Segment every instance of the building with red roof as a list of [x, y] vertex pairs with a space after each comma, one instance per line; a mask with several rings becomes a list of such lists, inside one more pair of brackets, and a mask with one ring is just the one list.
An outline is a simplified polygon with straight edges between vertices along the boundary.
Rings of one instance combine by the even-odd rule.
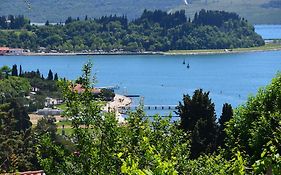
[[10, 49], [7, 47], [0, 47], [0, 55], [4, 55], [9, 52]]

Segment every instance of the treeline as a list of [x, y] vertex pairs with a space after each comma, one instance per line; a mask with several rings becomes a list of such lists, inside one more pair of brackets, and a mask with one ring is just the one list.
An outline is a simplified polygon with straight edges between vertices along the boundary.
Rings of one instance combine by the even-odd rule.
[[210, 11], [202, 10], [196, 14], [193, 20], [186, 18], [184, 10], [173, 13], [168, 13], [160, 10], [152, 11], [145, 10], [141, 17], [129, 22], [126, 16], [106, 16], [96, 19], [91, 19], [86, 16], [82, 21], [79, 17], [75, 19], [70, 17], [65, 21], [65, 25], [50, 25], [47, 21], [45, 26], [26, 26], [24, 31], [0, 31], [0, 46], [19, 47], [36, 51], [41, 47], [46, 51], [54, 50], [60, 52], [83, 51], [130, 51], [134, 52], [141, 51], [158, 51], [179, 50], [202, 49], [222, 49], [248, 47], [259, 46], [264, 44], [263, 38], [254, 32], [254, 27], [245, 20], [240, 18], [237, 14], [220, 11]]
[[30, 24], [30, 21], [22, 15], [17, 16], [9, 15], [7, 16], [1, 16], [0, 19], [0, 29], [21, 29], [25, 27]]
[[[13, 76], [17, 76], [31, 79], [36, 78], [41, 78], [43, 80], [53, 80], [58, 81], [59, 78], [57, 73], [53, 74], [52, 70], [50, 69], [48, 73], [47, 78], [44, 78], [44, 75], [40, 73], [40, 70], [38, 69], [35, 71], [23, 71], [21, 64], [18, 71], [18, 67], [15, 63], [12, 67], [12, 68], [7, 67], [9, 66], [4, 66], [1, 68], [0, 69], [0, 79], [4, 77], [6, 77], [3, 75], [9, 76], [9, 75]], [[5, 74], [3, 74], [4, 71]], [[1, 71], [2, 69], [2, 72]]]
[[[47, 97], [56, 98], [61, 98], [61, 93], [57, 85], [57, 82], [59, 78], [57, 73], [53, 74], [52, 70], [49, 70], [48, 74], [45, 79], [43, 75], [38, 69], [35, 71], [24, 71], [21, 65], [19, 66], [19, 70], [17, 65], [13, 65], [11, 69], [9, 66], [4, 66], [0, 68], [0, 90], [1, 94], [0, 99], [3, 102], [10, 102], [11, 100], [15, 100], [25, 106], [28, 112], [32, 112], [36, 111], [45, 107], [45, 102]], [[33, 94], [29, 93], [33, 90]], [[30, 96], [30, 99], [25, 97]]]
[[[201, 25], [208, 25], [220, 27], [225, 23], [223, 22], [230, 21], [239, 21], [241, 20], [238, 14], [234, 13], [231, 13], [223, 11], [213, 11], [207, 10], [209, 11], [201, 10], [199, 13], [199, 15], [196, 11], [194, 18], [193, 23]], [[244, 22], [244, 19], [243, 20]]]

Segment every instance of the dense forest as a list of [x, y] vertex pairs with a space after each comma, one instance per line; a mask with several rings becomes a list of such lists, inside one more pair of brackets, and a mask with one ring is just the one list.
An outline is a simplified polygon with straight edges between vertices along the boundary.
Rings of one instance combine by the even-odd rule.
[[84, 19], [70, 17], [65, 21], [65, 25], [60, 24], [52, 25], [47, 20], [45, 26], [38, 26], [30, 25], [23, 21], [29, 21], [21, 18], [21, 30], [10, 30], [17, 27], [4, 21], [4, 17], [1, 18], [0, 27], [7, 30], [0, 30], [0, 46], [16, 47], [28, 49], [35, 51], [43, 47], [47, 51], [54, 50], [60, 52], [83, 51], [87, 52], [100, 50], [105, 51], [130, 51], [134, 52], [143, 51], [157, 51], [180, 50], [203, 49], [228, 49], [235, 48], [259, 46], [264, 44], [263, 38], [254, 32], [254, 27], [247, 22], [244, 18], [240, 18], [237, 14], [220, 11], [210, 11], [202, 10], [194, 15], [194, 19], [187, 19], [184, 11], [178, 11], [174, 13], [168, 13], [160, 10], [152, 11], [145, 10], [141, 17], [129, 22], [126, 16], [105, 16], [95, 19], [91, 19], [86, 16]]
[[[59, 86], [66, 105], [64, 116], [69, 119], [69, 125], [70, 133], [58, 132], [58, 125], [52, 117], [43, 117], [36, 126], [32, 126], [26, 109], [21, 102], [11, 98], [0, 103], [0, 173], [43, 169], [46, 174], [78, 174], [126, 174], [130, 175], [137, 174], [144, 175], [157, 174], [162, 175], [175, 174], [236, 174], [240, 175], [249, 174], [271, 174], [278, 175], [281, 171], [281, 144], [280, 91], [281, 74], [277, 75], [267, 87], [261, 89], [256, 95], [249, 98], [246, 103], [233, 111], [231, 104], [224, 104], [222, 114], [218, 121], [214, 109], [214, 104], [209, 96], [209, 92], [205, 92], [201, 89], [196, 90], [192, 96], [185, 94], [176, 111], [180, 117], [179, 122], [172, 122], [171, 118], [162, 118], [156, 114], [152, 119], [147, 118], [141, 106], [134, 112], [129, 113], [125, 123], [121, 124], [117, 122], [115, 113], [102, 113], [99, 98], [93, 96], [90, 90], [92, 84], [91, 69], [91, 64], [86, 64], [83, 69], [83, 75], [78, 79], [85, 89], [84, 93], [78, 93], [69, 88], [75, 85], [76, 81], [59, 80]], [[8, 77], [4, 68], [0, 73], [0, 83], [18, 81], [27, 81], [22, 77]]]

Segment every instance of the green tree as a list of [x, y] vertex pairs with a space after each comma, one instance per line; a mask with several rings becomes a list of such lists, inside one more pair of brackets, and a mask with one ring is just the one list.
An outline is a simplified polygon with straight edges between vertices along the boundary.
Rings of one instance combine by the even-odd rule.
[[201, 89], [197, 89], [191, 99], [189, 95], [183, 95], [183, 104], [181, 101], [177, 107], [177, 113], [181, 118], [180, 127], [187, 132], [191, 132], [191, 158], [197, 158], [200, 154], [205, 153], [212, 153], [216, 148], [216, 141], [218, 134], [218, 126], [216, 122], [215, 108], [214, 104], [209, 97], [209, 92], [205, 92]]
[[21, 77], [23, 73], [22, 66], [20, 64], [20, 68], [19, 75]]
[[2, 66], [0, 69], [0, 79], [6, 78], [10, 75], [11, 71], [10, 67], [6, 66]]
[[54, 78], [55, 81], [58, 81], [58, 75], [59, 74], [55, 73]]
[[17, 171], [26, 171], [35, 169], [39, 168], [35, 153], [35, 148], [34, 146], [36, 142], [33, 134], [31, 130], [31, 122], [29, 121], [29, 117], [24, 107], [19, 104], [14, 100], [10, 103], [0, 105], [0, 165], [0, 173], [8, 172], [13, 173]]
[[49, 26], [50, 24], [48, 20], [47, 20], [45, 24], [45, 26]]
[[12, 70], [12, 76], [18, 76], [18, 74], [17, 65], [13, 65]]
[[256, 165], [256, 169], [259, 169], [263, 175], [267, 171], [274, 168], [276, 172], [280, 172], [281, 168], [281, 160], [280, 156], [277, 155], [281, 153], [281, 114], [281, 105], [280, 101], [281, 97], [281, 75], [279, 72], [269, 85], [264, 88], [261, 88], [256, 95], [249, 97], [246, 103], [236, 109], [233, 118], [229, 121], [226, 129], [227, 137], [227, 142], [228, 150], [234, 152], [238, 150], [249, 156], [249, 164], [253, 164], [257, 161], [260, 160]]
[[91, 64], [86, 64], [83, 69], [83, 75], [79, 78], [79, 83], [81, 83], [85, 91], [81, 93], [77, 93], [72, 89], [76, 86], [76, 81], [73, 82], [60, 80], [60, 86], [62, 89], [67, 107], [65, 111], [65, 116], [72, 118], [72, 134], [69, 138], [69, 142], [73, 145], [73, 150], [65, 148], [64, 144], [59, 143], [51, 138], [49, 133], [42, 135], [40, 144], [38, 146], [38, 157], [40, 164], [48, 174], [129, 174], [133, 172], [147, 172], [159, 174], [186, 172], [185, 168], [189, 154], [189, 142], [188, 135], [178, 128], [176, 124], [172, 124], [171, 117], [167, 119], [163, 119], [158, 116], [155, 117], [153, 123], [146, 118], [141, 108], [134, 112], [130, 113], [125, 125], [120, 125], [116, 119], [116, 114], [112, 113], [101, 113], [102, 104], [91, 92], [92, 87], [91, 68]]
[[29, 94], [31, 88], [30, 84], [27, 79], [19, 77], [18, 77], [11, 76], [6, 79], [0, 80], [0, 90], [1, 94], [0, 98], [2, 98], [2, 100], [7, 102], [8, 101], [14, 98], [22, 98], [26, 95]]
[[227, 103], [226, 103], [223, 105], [222, 114], [220, 117], [219, 122], [219, 133], [218, 142], [218, 146], [220, 146], [224, 148], [225, 148], [225, 144], [226, 134], [225, 129], [227, 126], [227, 121], [228, 123], [233, 116], [233, 110], [231, 105]]
[[47, 80], [53, 80], [54, 79], [53, 76], [53, 72], [50, 70], [49, 69]]

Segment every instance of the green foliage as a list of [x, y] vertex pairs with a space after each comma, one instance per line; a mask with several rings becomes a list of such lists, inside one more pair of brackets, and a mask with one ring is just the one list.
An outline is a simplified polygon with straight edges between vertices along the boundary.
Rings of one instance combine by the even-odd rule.
[[179, 130], [177, 125], [171, 123], [171, 118], [166, 119], [156, 116], [153, 121], [146, 119], [145, 115], [141, 109], [136, 112], [132, 112], [126, 120], [125, 125], [119, 125], [116, 119], [116, 115], [109, 113], [101, 113], [101, 104], [91, 92], [91, 65], [89, 62], [83, 69], [83, 74], [78, 80], [86, 90], [82, 93], [78, 93], [72, 90], [76, 83], [61, 80], [60, 83], [66, 104], [65, 116], [71, 117], [72, 135], [65, 138], [73, 145], [73, 150], [65, 147], [66, 146], [50, 138], [50, 134], [41, 136], [42, 141], [38, 146], [37, 154], [40, 164], [48, 174], [59, 174], [63, 173], [68, 174], [121, 174], [119, 173], [129, 174], [136, 172], [162, 174], [175, 174], [178, 172], [185, 172], [185, 168], [189, 154], [189, 141], [188, 137], [183, 131]]
[[198, 159], [190, 160], [188, 162], [188, 172], [193, 175], [198, 175], [213, 174], [220, 175], [229, 174], [227, 173], [230, 166], [229, 162], [220, 155], [211, 155], [209, 156], [205, 155], [197, 158]]
[[254, 32], [254, 27], [234, 13], [221, 12], [217, 11], [207, 11], [202, 10], [195, 18], [193, 22], [187, 20], [184, 11], [178, 11], [174, 13], [169, 13], [159, 10], [151, 11], [145, 10], [139, 18], [129, 22], [126, 16], [105, 16], [96, 19], [78, 20], [70, 17], [65, 21], [65, 25], [30, 26], [27, 30], [19, 31], [0, 31], [0, 45], [15, 47], [27, 48], [37, 52], [40, 47], [45, 47], [47, 52], [51, 50], [56, 50], [60, 52], [79, 51], [87, 52], [89, 51], [128, 51], [132, 52], [145, 51], [191, 50], [198, 49], [221, 49], [234, 48], [251, 47], [264, 45], [263, 38]]
[[34, 130], [35, 131], [37, 135], [43, 135], [47, 133], [50, 135], [51, 139], [55, 140], [57, 130], [55, 122], [55, 118], [51, 117], [45, 117], [41, 119], [40, 119], [37, 124]]
[[239, 150], [246, 153], [250, 158], [249, 163], [252, 164], [256, 161], [256, 166], [262, 166], [256, 169], [263, 170], [264, 174], [269, 167], [275, 167], [275, 171], [280, 171], [280, 159], [277, 157], [280, 153], [281, 149], [280, 145], [281, 141], [281, 128], [281, 121], [280, 114], [281, 104], [280, 106], [281, 93], [280, 88], [281, 90], [281, 76], [279, 72], [276, 77], [272, 80], [271, 84], [264, 88], [259, 90], [256, 96], [250, 97], [245, 105], [239, 107], [235, 112], [233, 119], [230, 120], [226, 129], [227, 137], [228, 137], [227, 142], [229, 150]]
[[23, 98], [25, 95], [29, 94], [31, 87], [27, 79], [19, 77], [9, 76], [8, 78], [0, 80], [0, 98], [2, 102], [8, 101], [13, 98]]
[[20, 106], [17, 102], [13, 101], [11, 103], [7, 103], [0, 106], [0, 167], [0, 173], [21, 171], [25, 171], [34, 169], [38, 167], [38, 166], [35, 154], [35, 150], [34, 146], [36, 142], [35, 143], [35, 138], [31, 130], [31, 122], [29, 121], [29, 117], [24, 107]]
[[12, 74], [10, 75], [14, 76], [18, 76], [18, 74], [17, 65], [13, 65], [12, 70]]
[[7, 66], [2, 66], [0, 69], [0, 80], [6, 78], [10, 75], [11, 69]]
[[53, 73], [50, 69], [48, 75], [47, 80], [53, 80]]
[[218, 142], [218, 146], [222, 146], [220, 147], [225, 148], [225, 143], [226, 135], [225, 128], [227, 127], [227, 123], [233, 116], [233, 110], [231, 105], [227, 103], [226, 103], [223, 105], [222, 114], [219, 119], [219, 131]]
[[5, 16], [1, 16], [0, 19], [0, 29], [22, 29], [22, 28], [27, 26], [28, 24], [29, 26], [29, 20], [23, 17], [25, 16], [21, 15], [17, 16], [9, 15], [8, 17]]
[[58, 75], [59, 74], [55, 73], [54, 78], [55, 81], [59, 80], [58, 79]]
[[[65, 115], [71, 119], [72, 134], [67, 136], [57, 136], [53, 123], [43, 119], [37, 128], [41, 128], [38, 133], [40, 142], [37, 143], [37, 157], [40, 164], [47, 174], [142, 174], [146, 175], [155, 174], [193, 174], [197, 175], [212, 174], [235, 174], [242, 175], [255, 173], [260, 174], [268, 173], [279, 174], [280, 170], [280, 141], [281, 136], [280, 117], [280, 97], [281, 74], [277, 76], [267, 88], [260, 90], [256, 97], [251, 97], [247, 103], [236, 110], [232, 119], [232, 107], [228, 104], [224, 104], [222, 116], [219, 121], [221, 131], [227, 131], [227, 146], [225, 150], [216, 149], [216, 139], [218, 135], [218, 127], [215, 120], [214, 105], [209, 97], [209, 93], [197, 89], [191, 99], [188, 95], [184, 95], [183, 103], [178, 104], [178, 112], [182, 117], [180, 123], [172, 123], [171, 118], [163, 118], [156, 115], [151, 120], [147, 118], [141, 106], [134, 112], [130, 112], [124, 124], [118, 124], [115, 113], [101, 113], [101, 102], [91, 92], [92, 85], [91, 70], [92, 66], [89, 62], [83, 69], [83, 75], [78, 79], [85, 91], [78, 93], [73, 90], [77, 82], [59, 80], [66, 104]], [[198, 153], [198, 149], [204, 151]], [[210, 156], [209, 152], [214, 152]]]
[[205, 153], [212, 153], [216, 148], [216, 144], [218, 133], [218, 126], [216, 122], [216, 117], [215, 113], [214, 104], [209, 97], [209, 92], [205, 92], [201, 89], [195, 91], [192, 98], [188, 95], [183, 95], [183, 104], [181, 101], [177, 107], [177, 113], [181, 118], [181, 122], [180, 127], [187, 132], [191, 132], [191, 158], [198, 158], [200, 154]]
[[220, 27], [224, 24], [225, 21], [231, 21], [229, 20], [235, 21], [239, 21], [241, 20], [238, 14], [234, 13], [229, 13], [222, 11], [210, 11], [212, 10], [207, 11], [203, 9], [203, 10], [200, 11], [198, 15], [196, 12], [193, 22], [193, 23], [201, 25], [210, 25]]
[[257, 160], [253, 166], [254, 168], [255, 173], [260, 174], [264, 173], [265, 172], [268, 174], [279, 174], [281, 169], [281, 159], [280, 154], [277, 149], [276, 144], [277, 143], [273, 144], [272, 141], [270, 141], [266, 144], [266, 148], [262, 152], [260, 160]]

